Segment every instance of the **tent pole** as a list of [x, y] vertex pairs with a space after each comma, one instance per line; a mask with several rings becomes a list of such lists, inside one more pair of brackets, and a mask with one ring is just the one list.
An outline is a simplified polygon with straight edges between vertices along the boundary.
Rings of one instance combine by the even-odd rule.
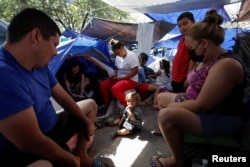
[[85, 12], [84, 18], [82, 24], [80, 32], [80, 34], [83, 30], [88, 17], [89, 13], [90, 12]]

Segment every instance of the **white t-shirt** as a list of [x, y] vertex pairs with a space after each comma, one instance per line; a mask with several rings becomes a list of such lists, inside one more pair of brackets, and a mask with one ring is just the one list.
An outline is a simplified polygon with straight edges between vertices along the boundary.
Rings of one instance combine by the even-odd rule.
[[165, 71], [166, 70], [160, 69], [161, 73], [162, 74], [156, 77], [156, 81], [155, 84], [161, 88], [165, 88], [164, 87], [169, 91], [172, 91], [171, 80], [171, 70], [170, 72], [170, 76], [168, 77], [166, 76]]
[[[117, 75], [118, 79], [120, 77], [124, 77], [128, 74], [131, 73], [132, 69], [135, 67], [139, 67], [139, 61], [138, 56], [134, 53], [128, 50], [127, 49], [127, 53], [126, 57], [122, 58], [123, 57], [116, 56], [115, 61], [115, 65], [117, 68]], [[138, 74], [137, 74], [131, 78], [130, 79], [136, 82], [138, 82]]]

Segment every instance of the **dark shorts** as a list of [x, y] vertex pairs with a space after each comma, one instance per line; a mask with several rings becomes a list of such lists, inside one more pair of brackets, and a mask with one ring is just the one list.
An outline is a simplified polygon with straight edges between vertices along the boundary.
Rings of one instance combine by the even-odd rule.
[[[62, 112], [58, 114], [58, 121], [56, 125], [50, 132], [46, 134], [49, 137], [57, 143], [63, 148], [66, 150], [69, 150], [66, 144], [67, 141], [77, 132], [76, 127], [77, 129], [77, 121], [66, 112]], [[10, 166], [23, 167], [39, 159], [41, 159], [44, 157], [40, 157], [29, 154], [22, 153], [17, 150], [19, 149], [13, 148], [15, 149], [11, 150], [7, 153], [0, 155], [0, 166], [6, 167]], [[58, 166], [55, 164], [53, 164], [53, 166]]]
[[228, 116], [211, 113], [198, 113], [198, 115], [201, 121], [202, 127], [202, 135], [205, 136], [229, 136], [233, 135], [242, 127], [243, 121], [240, 117], [232, 116]]
[[124, 121], [122, 125], [121, 127], [120, 125], [120, 129], [125, 128], [128, 130], [129, 130], [130, 133], [133, 134], [140, 131], [140, 128], [133, 124], [128, 121]]
[[184, 88], [184, 82], [177, 82], [173, 81], [172, 80], [171, 85], [173, 89], [173, 92], [176, 93], [181, 93], [186, 91], [186, 88]]
[[[205, 136], [229, 136], [235, 134], [241, 127], [243, 123], [243, 119], [239, 117], [235, 116], [230, 116], [222, 115], [215, 113], [197, 113], [201, 121], [202, 127], [202, 135]], [[182, 93], [180, 94], [178, 94], [175, 98], [175, 102], [182, 102], [188, 100], [186, 94]]]

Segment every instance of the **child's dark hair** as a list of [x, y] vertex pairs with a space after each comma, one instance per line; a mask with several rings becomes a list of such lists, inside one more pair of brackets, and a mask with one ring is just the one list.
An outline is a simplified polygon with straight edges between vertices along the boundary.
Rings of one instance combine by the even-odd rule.
[[117, 40], [113, 39], [111, 39], [110, 42], [111, 48], [113, 51], [121, 48], [122, 47], [124, 47], [124, 44], [121, 42]]
[[142, 52], [141, 54], [140, 52], [139, 59], [141, 62], [147, 62], [148, 58], [148, 55], [146, 53]]
[[164, 69], [167, 77], [171, 76], [170, 75], [170, 62], [169, 61], [165, 59], [161, 59], [160, 62], [160, 66], [161, 64]]
[[177, 19], [177, 22], [184, 18], [186, 18], [194, 22], [195, 22], [195, 20], [193, 14], [190, 12], [184, 12], [180, 14]]

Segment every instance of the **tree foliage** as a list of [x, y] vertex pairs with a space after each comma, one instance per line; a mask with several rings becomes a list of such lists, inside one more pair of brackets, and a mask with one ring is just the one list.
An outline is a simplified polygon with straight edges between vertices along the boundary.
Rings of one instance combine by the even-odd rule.
[[27, 7], [31, 7], [39, 9], [45, 12], [57, 22], [62, 31], [67, 28], [79, 31], [81, 30], [82, 26], [86, 25], [93, 17], [106, 19], [116, 21], [127, 21], [132, 19], [129, 14], [121, 11], [115, 8], [108, 5], [100, 0], [75, 0], [72, 2], [64, 2], [64, 0], [9, 0], [0, 1], [0, 8], [1, 18], [9, 22], [15, 13]]

